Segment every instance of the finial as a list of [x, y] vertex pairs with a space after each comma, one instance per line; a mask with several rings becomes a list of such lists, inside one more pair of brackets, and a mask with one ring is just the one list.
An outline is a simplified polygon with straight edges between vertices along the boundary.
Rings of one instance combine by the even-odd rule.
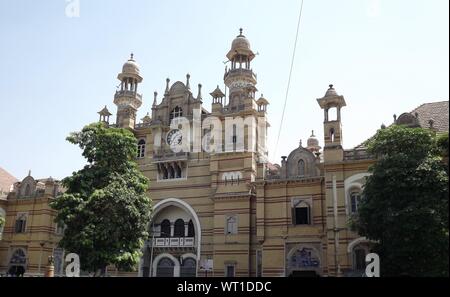
[[201, 90], [202, 86], [203, 85], [199, 83], [198, 86], [198, 94], [196, 99], [198, 99], [196, 100], [202, 99]]
[[28, 175], [29, 176], [31, 176], [31, 170], [29, 170]]
[[302, 140], [300, 138], [299, 145], [301, 148], [302, 146]]
[[431, 119], [427, 122], [429, 123], [429, 128], [432, 129], [433, 129], [434, 121], [435, 120]]
[[314, 134], [314, 130], [312, 130], [311, 137], [312, 137], [316, 136]]
[[329, 88], [332, 89], [333, 88], [333, 84], [329, 84]]
[[187, 78], [186, 84], [186, 88], [189, 89], [190, 89], [190, 81], [189, 83], [190, 78], [190, 74], [188, 74], [190, 73], [186, 74], [186, 80]]
[[168, 78], [166, 78], [166, 88], [165, 92], [166, 94], [169, 93], [169, 87], [170, 79]]
[[156, 106], [157, 104], [157, 95], [158, 95], [157, 91], [154, 91], [154, 99], [153, 106]]
[[241, 28], [239, 29], [240, 35], [241, 37], [242, 35], [243, 29]]
[[134, 54], [132, 52], [130, 55], [130, 60], [133, 60], [134, 56]]
[[395, 114], [393, 115], [394, 121], [395, 123], [397, 119], [397, 115]]
[[381, 128], [382, 129], [386, 129], [386, 127], [384, 123], [382, 123]]

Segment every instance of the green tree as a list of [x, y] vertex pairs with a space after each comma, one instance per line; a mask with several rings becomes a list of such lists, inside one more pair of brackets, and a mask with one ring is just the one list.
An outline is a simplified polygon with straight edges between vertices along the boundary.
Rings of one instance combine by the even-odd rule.
[[381, 129], [367, 144], [369, 152], [377, 158], [375, 164], [369, 169], [372, 175], [367, 178], [357, 216], [353, 220], [353, 225], [359, 234], [377, 242], [374, 247], [374, 251], [380, 255], [382, 276], [448, 276], [449, 250], [448, 197], [448, 174], [442, 161], [442, 152], [439, 147], [437, 139], [430, 131], [419, 128], [410, 128], [394, 125], [386, 129]]
[[77, 253], [80, 257], [81, 270], [97, 273], [104, 270], [106, 266], [113, 264], [120, 269], [129, 271], [135, 269], [141, 255], [140, 249], [148, 236], [147, 227], [149, 222], [151, 209], [151, 201], [146, 194], [148, 187], [148, 180], [139, 170], [134, 160], [136, 155], [137, 145], [134, 135], [126, 129], [110, 128], [101, 123], [96, 123], [84, 127], [81, 132], [72, 133], [67, 137], [68, 141], [79, 146], [83, 151], [82, 155], [88, 160], [88, 164], [62, 181], [66, 191], [51, 203], [51, 207], [57, 210], [56, 222], [65, 224], [66, 228], [59, 245], [67, 251]]
[[5, 222], [5, 219], [4, 218], [0, 216], [0, 229], [4, 226]]

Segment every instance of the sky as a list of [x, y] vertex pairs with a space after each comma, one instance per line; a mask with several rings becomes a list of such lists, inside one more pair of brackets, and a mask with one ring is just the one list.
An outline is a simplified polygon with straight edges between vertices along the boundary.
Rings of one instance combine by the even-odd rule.
[[345, 97], [347, 104], [342, 110], [343, 139], [345, 148], [352, 148], [374, 134], [381, 124], [391, 125], [394, 115], [410, 111], [425, 102], [449, 100], [449, 0], [304, 0], [303, 11], [285, 116], [278, 147], [276, 141], [280, 125], [301, 0], [229, 0], [225, 1], [197, 0], [0, 0], [0, 53], [3, 68], [0, 73], [0, 166], [21, 180], [30, 170], [35, 178], [53, 177], [60, 179], [81, 168], [86, 163], [79, 148], [64, 139], [70, 132], [81, 130], [84, 125], [98, 120], [98, 112], [105, 104], [115, 114], [116, 108], [112, 102], [118, 81], [117, 75], [132, 51], [141, 68], [143, 81], [139, 88], [143, 96], [143, 103], [138, 113], [139, 120], [150, 110], [154, 91], [163, 94], [167, 76], [173, 82], [180, 80], [184, 82], [187, 73], [191, 74], [191, 87], [195, 96], [198, 82], [202, 84], [204, 108], [211, 110], [210, 92], [219, 84], [223, 89], [224, 62], [232, 41], [242, 28], [254, 51], [258, 53], [251, 66], [257, 74], [259, 93], [269, 100], [268, 115], [271, 126], [268, 132], [270, 161], [279, 163], [281, 157], [298, 147], [301, 138], [304, 144], [313, 130], [323, 146], [323, 113], [316, 100], [324, 95], [330, 83], [334, 84], [336, 91]]

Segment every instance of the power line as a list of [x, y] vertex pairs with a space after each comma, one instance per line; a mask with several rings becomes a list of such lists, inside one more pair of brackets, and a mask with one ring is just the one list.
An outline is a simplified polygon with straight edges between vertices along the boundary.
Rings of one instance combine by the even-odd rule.
[[303, 7], [303, 3], [304, 1], [302, 0], [301, 3], [298, 20], [296, 34], [293, 51], [290, 68], [288, 79], [288, 83], [287, 85], [284, 104], [278, 134], [274, 152], [274, 158], [276, 155], [279, 141], [283, 123], [284, 119], [285, 111], [289, 92], [292, 73], [295, 58], [297, 43], [299, 32], [302, 14]]

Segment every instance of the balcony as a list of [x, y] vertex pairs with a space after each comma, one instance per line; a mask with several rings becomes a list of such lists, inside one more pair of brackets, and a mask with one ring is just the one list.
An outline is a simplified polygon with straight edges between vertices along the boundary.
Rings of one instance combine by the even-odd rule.
[[120, 91], [116, 91], [114, 98], [116, 99], [120, 97], [132, 97], [138, 99], [140, 101], [142, 101], [142, 95], [136, 92], [127, 90], [118, 90]]
[[153, 247], [158, 248], [168, 248], [187, 247], [194, 247], [195, 242], [194, 237], [181, 237], [175, 238], [177, 237], [173, 237], [171, 238], [154, 238], [152, 243]]

